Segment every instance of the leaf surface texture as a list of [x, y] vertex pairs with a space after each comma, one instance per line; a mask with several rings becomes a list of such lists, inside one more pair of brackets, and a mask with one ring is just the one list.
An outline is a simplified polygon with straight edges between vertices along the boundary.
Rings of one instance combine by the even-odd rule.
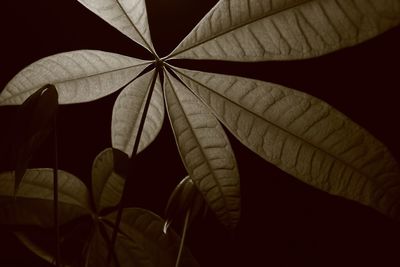
[[151, 40], [147, 16], [147, 13], [145, 0], [77, 0], [87, 8], [134, 41], [150, 51], [154, 54], [154, 48]]
[[[155, 70], [153, 70], [140, 77], [131, 83], [121, 92], [116, 101], [113, 108], [112, 121], [112, 141], [113, 147], [122, 151], [131, 156], [133, 151], [135, 140], [137, 136], [140, 123], [145, 106], [146, 100], [149, 95], [154, 77]], [[162, 126], [165, 112], [161, 86], [159, 79], [158, 78], [155, 82], [153, 91], [151, 95], [150, 103], [148, 108], [145, 121], [141, 135], [138, 149], [138, 153], [147, 147], [156, 137]]]
[[135, 78], [150, 62], [121, 55], [107, 52], [92, 50], [80, 50], [76, 51], [62, 53], [43, 58], [33, 63], [22, 70], [8, 83], [0, 95], [0, 105], [19, 105], [33, 93], [46, 84], [52, 83], [56, 86], [58, 92], [60, 104], [65, 104], [80, 103], [92, 101], [113, 93]]
[[400, 176], [398, 165], [386, 147], [369, 133], [344, 115], [323, 101], [304, 93], [275, 84], [239, 77], [179, 69], [177, 72], [179, 76], [196, 95], [210, 107], [219, 119], [241, 142], [266, 160], [272, 163], [284, 171], [307, 183], [332, 194], [341, 196], [364, 204], [374, 208], [383, 213], [398, 219], [400, 214]]
[[124, 178], [115, 172], [114, 165], [113, 148], [107, 148], [100, 153], [95, 159], [93, 163], [92, 170], [92, 190], [93, 198], [96, 210], [100, 211], [105, 208], [112, 207], [116, 206], [121, 199], [123, 188], [125, 182]]
[[170, 75], [166, 74], [165, 95], [168, 113], [180, 153], [181, 157], [190, 176], [196, 184], [205, 199], [220, 221], [228, 228], [233, 229], [237, 225], [240, 215], [240, 189], [239, 176], [235, 158], [228, 139], [218, 121], [206, 106], [181, 83]]
[[169, 57], [175, 58], [223, 60], [237, 61], [292, 60], [319, 56], [346, 47], [355, 45], [373, 37], [397, 25], [400, 21], [400, 0], [369, 1], [363, 0], [221, 0], [209, 12], [183, 41], [176, 48]]
[[[21, 225], [34, 225], [44, 227], [53, 227], [53, 169], [28, 169], [20, 185], [15, 198], [14, 197], [14, 177], [13, 172], [5, 172], [0, 174], [0, 222], [4, 224]], [[59, 208], [60, 224], [63, 224], [81, 216], [90, 214], [89, 197], [86, 187], [78, 178], [64, 171], [59, 170], [58, 176], [59, 182], [59, 190], [58, 194], [59, 200]]]

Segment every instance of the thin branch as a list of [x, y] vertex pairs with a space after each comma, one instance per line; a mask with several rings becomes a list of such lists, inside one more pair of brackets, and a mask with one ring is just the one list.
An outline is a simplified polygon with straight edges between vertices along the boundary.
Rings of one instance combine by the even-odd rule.
[[189, 223], [189, 221], [191, 213], [191, 209], [189, 208], [186, 213], [183, 229], [182, 231], [182, 235], [179, 249], [178, 254], [176, 261], [175, 267], [179, 267], [181, 261], [183, 249], [184, 249], [184, 244], [186, 236], [187, 230]]
[[59, 218], [58, 195], [58, 148], [57, 125], [57, 117], [58, 116], [54, 115], [53, 126], [54, 127], [53, 131], [54, 141], [53, 139], [54, 145], [53, 143], [54, 152], [53, 157], [54, 157], [53, 180], [53, 191], [54, 217], [54, 221], [56, 240], [56, 252], [55, 263], [56, 267], [60, 267], [60, 231]]

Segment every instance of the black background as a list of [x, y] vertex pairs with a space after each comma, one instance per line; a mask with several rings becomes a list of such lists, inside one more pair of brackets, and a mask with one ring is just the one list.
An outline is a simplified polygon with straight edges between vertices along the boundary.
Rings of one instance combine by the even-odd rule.
[[[242, 196], [242, 219], [234, 239], [230, 237], [211, 215], [193, 225], [189, 234], [188, 245], [202, 266], [400, 266], [398, 255], [400, 247], [400, 225], [375, 211], [356, 203], [329, 195], [302, 183], [274, 167], [254, 154], [229, 135], [238, 163], [241, 176]], [[388, 146], [396, 158], [400, 159], [399, 97], [400, 28], [397, 27], [374, 39], [357, 46], [314, 59], [290, 62], [242, 63], [183, 61], [179, 65], [201, 70], [239, 75], [277, 83], [309, 93], [331, 104], [368, 130]], [[6, 84], [16, 73], [29, 64], [43, 57], [60, 52], [82, 49], [93, 49], [113, 52], [141, 58], [152, 58], [144, 50], [75, 1], [60, 0], [12, 1], [1, 1], [0, 48], [0, 88], [4, 88]], [[110, 130], [112, 105], [117, 93], [90, 103], [62, 106], [59, 111], [59, 168], [69, 171], [88, 183], [92, 160], [103, 149], [110, 146]], [[161, 215], [169, 194], [177, 182], [186, 175], [179, 157], [169, 125], [165, 122], [163, 128], [153, 144], [140, 155], [140, 161], [130, 193], [129, 205], [147, 208]], [[148, 14], [153, 42], [160, 56], [167, 55], [217, 1], [147, 0]], [[16, 241], [4, 226], [0, 231], [0, 266], [48, 266]], [[10, 168], [9, 158], [11, 132], [17, 107], [0, 107], [0, 171]], [[50, 167], [52, 161], [50, 140], [41, 149], [31, 165]]]

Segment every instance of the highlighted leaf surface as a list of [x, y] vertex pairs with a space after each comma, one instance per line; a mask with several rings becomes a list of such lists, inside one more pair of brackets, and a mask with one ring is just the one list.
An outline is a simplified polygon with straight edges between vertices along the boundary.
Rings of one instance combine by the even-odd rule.
[[189, 174], [203, 195], [208, 204], [215, 213], [218, 219], [228, 228], [233, 229], [237, 225], [240, 215], [240, 189], [239, 176], [234, 155], [227, 137], [218, 121], [208, 108], [180, 82], [167, 73], [165, 85], [165, 95], [168, 112], [175, 137], [182, 159]]
[[[146, 100], [150, 91], [154, 77], [155, 70], [152, 71], [141, 76], [126, 87], [119, 95], [114, 105], [112, 119], [112, 141], [113, 147], [118, 149], [124, 152], [130, 156], [132, 155], [134, 144], [137, 136], [140, 123], [145, 106]], [[150, 104], [148, 108], [145, 121], [141, 135], [138, 149], [138, 153], [147, 147], [155, 138], [160, 130], [161, 129], [164, 117], [164, 103], [163, 101], [161, 85], [157, 78], [154, 85], [154, 89], [151, 96]]]
[[400, 1], [396, 0], [369, 1], [361, 0], [350, 1], [345, 0], [221, 0], [209, 12], [168, 57], [177, 58], [241, 61], [288, 60], [309, 58], [325, 54], [346, 47], [355, 45], [373, 37], [395, 26], [400, 23]]
[[303, 181], [332, 194], [342, 196], [359, 202], [374, 208], [383, 213], [400, 220], [400, 174], [398, 165], [386, 147], [365, 130], [338, 111], [324, 102], [307, 94], [275, 84], [233, 76], [224, 75], [179, 69], [177, 72], [179, 76], [198, 97], [208, 105], [223, 123], [241, 142], [263, 158]]
[[33, 93], [46, 84], [54, 84], [57, 88], [60, 104], [66, 104], [87, 102], [95, 100], [110, 94], [118, 90], [132, 80], [150, 63], [146, 61], [125, 56], [113, 53], [93, 50], [79, 50], [77, 51], [67, 52], [54, 55], [41, 59], [33, 63], [22, 70], [8, 83], [0, 95], [0, 105], [17, 105], [21, 104]]
[[83, 5], [114, 27], [134, 41], [141, 45], [153, 53], [155, 52], [151, 40], [147, 16], [145, 0], [77, 0]]

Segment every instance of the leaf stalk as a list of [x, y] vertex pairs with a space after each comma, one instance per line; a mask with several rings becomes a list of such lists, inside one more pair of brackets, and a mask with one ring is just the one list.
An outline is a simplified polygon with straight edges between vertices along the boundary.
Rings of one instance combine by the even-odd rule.
[[189, 223], [189, 221], [191, 213], [191, 209], [189, 208], [186, 213], [185, 218], [184, 225], [183, 227], [181, 240], [179, 249], [176, 261], [175, 267], [179, 267], [181, 260], [184, 246], [185, 238], [186, 240], [186, 235]]
[[53, 196], [54, 202], [53, 200], [54, 208], [53, 206], [54, 212], [54, 221], [56, 240], [56, 252], [55, 263], [56, 267], [60, 267], [60, 231], [59, 218], [58, 195], [58, 147], [57, 124], [57, 117], [55, 114], [53, 121], [53, 143], [54, 141], [53, 147], [54, 149], [53, 154], [54, 159], [53, 178]]

